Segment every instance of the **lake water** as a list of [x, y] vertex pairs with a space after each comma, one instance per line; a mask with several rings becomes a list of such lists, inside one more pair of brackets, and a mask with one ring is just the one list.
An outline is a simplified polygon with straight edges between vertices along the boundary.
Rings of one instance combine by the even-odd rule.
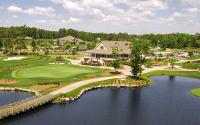
[[0, 106], [14, 102], [19, 101], [23, 99], [28, 98], [34, 95], [31, 95], [33, 94], [18, 92], [0, 92]]
[[200, 80], [195, 79], [191, 78], [181, 77], [156, 76], [151, 78], [156, 82], [149, 86], [144, 88], [126, 89], [101, 89], [89, 92], [85, 94], [79, 99], [76, 101], [68, 103], [56, 104], [50, 104], [29, 112], [1, 121], [0, 125], [200, 125], [200, 98], [195, 97], [191, 95], [190, 89], [200, 87]]

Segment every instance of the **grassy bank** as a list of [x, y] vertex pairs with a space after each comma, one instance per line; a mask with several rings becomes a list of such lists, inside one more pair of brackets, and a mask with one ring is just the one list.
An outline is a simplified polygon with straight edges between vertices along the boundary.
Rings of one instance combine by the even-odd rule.
[[196, 88], [191, 90], [192, 94], [193, 95], [199, 97], [200, 97], [200, 88]]
[[157, 71], [153, 71], [142, 75], [143, 78], [151, 80], [149, 78], [152, 76], [158, 76], [160, 75], [163, 76], [161, 75], [166, 76], [180, 76], [189, 77], [196, 78], [200, 79], [200, 72], [194, 71], [173, 71], [163, 70], [159, 70]]
[[97, 82], [96, 82], [83, 86], [72, 91], [61, 95], [61, 97], [71, 97], [75, 98], [76, 97], [80, 94], [82, 90], [89, 88], [91, 88], [99, 86], [107, 86], [105, 85], [116, 86], [114, 85], [118, 86], [131, 87], [135, 86], [133, 87], [140, 87], [147, 86], [149, 82], [145, 80], [135, 80], [131, 78], [127, 78], [123, 80], [115, 79], [108, 80]]
[[107, 80], [98, 82], [90, 83], [92, 84], [85, 85], [76, 89], [72, 91], [61, 95], [61, 97], [76, 97], [81, 91], [82, 90], [86, 88], [95, 87], [95, 86], [104, 85], [111, 85], [115, 79], [110, 79], [112, 80]]

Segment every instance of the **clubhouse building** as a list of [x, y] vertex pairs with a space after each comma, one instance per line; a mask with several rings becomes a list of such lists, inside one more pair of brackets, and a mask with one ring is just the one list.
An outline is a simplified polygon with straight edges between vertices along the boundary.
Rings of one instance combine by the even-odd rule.
[[90, 65], [106, 65], [108, 63], [112, 62], [114, 60], [112, 56], [112, 53], [113, 49], [117, 49], [119, 53], [121, 59], [124, 60], [128, 60], [130, 56], [131, 52], [130, 47], [130, 42], [124, 41], [101, 41], [94, 49], [86, 51], [88, 52], [85, 53], [87, 53], [85, 58], [84, 59], [84, 63]]

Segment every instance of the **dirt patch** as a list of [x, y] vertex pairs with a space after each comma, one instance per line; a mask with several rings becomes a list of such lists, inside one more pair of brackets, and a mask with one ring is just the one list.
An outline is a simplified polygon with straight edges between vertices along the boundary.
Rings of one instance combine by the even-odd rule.
[[58, 85], [33, 85], [35, 86], [31, 86], [30, 89], [38, 92], [41, 93], [49, 92], [57, 89], [62, 86]]
[[1, 79], [0, 81], [0, 85], [12, 85], [17, 83], [17, 81], [13, 80]]

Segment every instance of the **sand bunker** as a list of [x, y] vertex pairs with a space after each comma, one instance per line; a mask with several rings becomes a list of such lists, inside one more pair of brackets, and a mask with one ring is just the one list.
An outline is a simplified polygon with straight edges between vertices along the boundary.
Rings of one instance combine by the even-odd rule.
[[20, 56], [16, 56], [18, 57], [9, 57], [6, 59], [3, 60], [5, 61], [18, 60], [24, 59], [28, 57]]

